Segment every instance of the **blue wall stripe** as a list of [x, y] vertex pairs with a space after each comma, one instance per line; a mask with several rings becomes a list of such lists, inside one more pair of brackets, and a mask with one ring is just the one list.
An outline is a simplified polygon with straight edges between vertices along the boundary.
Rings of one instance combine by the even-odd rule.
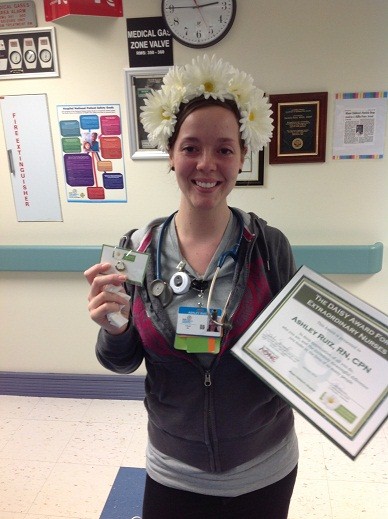
[[[99, 262], [101, 253], [101, 247], [92, 246], [10, 246], [0, 246], [0, 271], [37, 271], [52, 272], [56, 271], [71, 272], [82, 272], [92, 265]], [[321, 274], [373, 274], [378, 272], [382, 269], [383, 249], [383, 243], [377, 242], [370, 245], [315, 245], [311, 246], [297, 245], [292, 247], [298, 267], [305, 265]]]
[[123, 400], [143, 400], [145, 395], [144, 381], [146, 377], [139, 375], [107, 375], [44, 373], [16, 372], [0, 371], [0, 395], [17, 396], [51, 397], [56, 398], [77, 398], [100, 399]]

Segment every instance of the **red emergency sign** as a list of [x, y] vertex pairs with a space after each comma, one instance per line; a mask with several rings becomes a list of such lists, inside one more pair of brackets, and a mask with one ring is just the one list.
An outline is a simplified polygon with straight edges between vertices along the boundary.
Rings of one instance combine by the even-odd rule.
[[70, 15], [110, 16], [111, 17], [122, 17], [123, 13], [122, 0], [44, 0], [45, 17], [46, 21], [52, 21], [59, 18]]

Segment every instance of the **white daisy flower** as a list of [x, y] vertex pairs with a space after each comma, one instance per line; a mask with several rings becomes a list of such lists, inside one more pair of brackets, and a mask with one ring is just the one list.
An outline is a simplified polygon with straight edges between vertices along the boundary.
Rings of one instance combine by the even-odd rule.
[[255, 88], [253, 84], [253, 80], [252, 76], [244, 72], [234, 69], [233, 73], [229, 81], [228, 91], [232, 93], [238, 107], [242, 107], [246, 105], [249, 101]]
[[176, 66], [170, 69], [170, 70], [163, 79], [163, 88], [167, 91], [174, 91], [177, 98], [177, 103], [179, 100], [178, 109], [181, 102], [185, 103], [188, 102], [187, 93], [187, 86], [188, 86], [185, 82], [184, 72], [182, 68]]
[[207, 55], [192, 60], [192, 64], [186, 66], [185, 73], [185, 80], [189, 86], [188, 87], [191, 99], [203, 95], [206, 100], [210, 97], [223, 101], [228, 92], [228, 83], [230, 75], [230, 65], [222, 61], [221, 59], [217, 61], [214, 55], [211, 58]]
[[265, 145], [269, 142], [272, 135], [273, 127], [273, 119], [270, 117], [272, 112], [268, 103], [268, 99], [260, 96], [259, 90], [253, 98], [241, 112], [240, 129], [243, 139], [245, 143], [249, 142], [251, 147], [256, 150], [262, 150]]
[[176, 121], [176, 94], [172, 89], [169, 96], [164, 89], [160, 89], [147, 94], [146, 98], [144, 102], [144, 106], [140, 107], [141, 111], [140, 118], [144, 128], [148, 134], [148, 138], [152, 146], [157, 146], [161, 151], [166, 151], [169, 137], [173, 134]]

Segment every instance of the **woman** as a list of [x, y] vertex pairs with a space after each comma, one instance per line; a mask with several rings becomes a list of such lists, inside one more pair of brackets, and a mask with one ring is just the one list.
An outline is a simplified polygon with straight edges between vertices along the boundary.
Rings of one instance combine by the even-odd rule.
[[[164, 79], [162, 89], [150, 93], [143, 109], [142, 121], [151, 143], [168, 152], [171, 169], [175, 172], [181, 195], [178, 211], [169, 217], [153, 221], [146, 228], [127, 233], [120, 246], [151, 254], [143, 287], [126, 286], [132, 300], [130, 322], [120, 327], [112, 325], [108, 316], [121, 308], [129, 315], [129, 304], [116, 292], [106, 290], [107, 285], [120, 286], [126, 278], [117, 274], [106, 274], [110, 264], [98, 264], [84, 272], [90, 284], [89, 309], [91, 318], [101, 326], [96, 349], [99, 362], [112, 371], [131, 374], [145, 360], [147, 370], [145, 403], [148, 413], [147, 476], [142, 519], [222, 519], [243, 517], [273, 519], [286, 519], [296, 475], [298, 451], [291, 408], [233, 356], [230, 349], [259, 313], [294, 274], [294, 262], [288, 241], [282, 233], [256, 216], [228, 206], [227, 197], [234, 186], [248, 147], [255, 153], [269, 141], [272, 131], [271, 111], [263, 93], [254, 86], [252, 78], [220, 60], [204, 56], [185, 66], [171, 69]], [[209, 318], [216, 326], [209, 330]]]

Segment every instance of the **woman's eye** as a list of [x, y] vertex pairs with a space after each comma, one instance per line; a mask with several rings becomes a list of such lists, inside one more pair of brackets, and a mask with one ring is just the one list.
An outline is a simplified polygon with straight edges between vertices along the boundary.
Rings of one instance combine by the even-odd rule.
[[194, 146], [185, 146], [183, 149], [183, 151], [190, 153], [194, 152], [196, 150]]
[[233, 151], [231, 149], [227, 148], [222, 148], [220, 151], [221, 154], [226, 155], [233, 154]]

